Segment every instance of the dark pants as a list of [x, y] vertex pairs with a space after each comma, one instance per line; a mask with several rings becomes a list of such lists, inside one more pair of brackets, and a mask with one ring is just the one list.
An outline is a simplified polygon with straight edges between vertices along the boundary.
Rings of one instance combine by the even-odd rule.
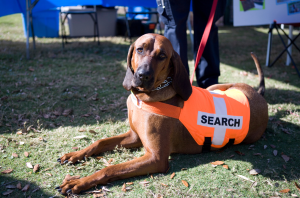
[[[175, 51], [179, 54], [184, 65], [189, 73], [187, 53], [187, 44], [186, 23], [190, 9], [190, 0], [163, 0], [165, 8], [163, 10], [162, 6], [158, 5], [158, 12], [160, 13], [162, 22], [165, 24], [165, 35], [171, 42]], [[199, 87], [205, 88], [213, 84], [217, 84], [220, 73], [219, 42], [218, 44], [218, 29], [215, 23], [224, 13], [226, 2], [226, 0], [219, 0], [216, 10], [214, 20], [208, 40], [204, 51], [196, 70], [196, 75], [197, 83]], [[213, 0], [193, 0], [194, 28], [194, 59], [196, 59], [197, 54], [201, 39], [208, 20], [212, 5]]]

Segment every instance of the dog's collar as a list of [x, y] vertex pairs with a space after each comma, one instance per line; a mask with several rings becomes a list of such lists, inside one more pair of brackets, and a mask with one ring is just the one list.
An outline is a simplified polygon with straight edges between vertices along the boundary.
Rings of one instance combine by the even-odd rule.
[[172, 83], [172, 78], [171, 77], [167, 77], [167, 79], [162, 82], [159, 86], [152, 90], [153, 91], [159, 90], [164, 88], [168, 86]]

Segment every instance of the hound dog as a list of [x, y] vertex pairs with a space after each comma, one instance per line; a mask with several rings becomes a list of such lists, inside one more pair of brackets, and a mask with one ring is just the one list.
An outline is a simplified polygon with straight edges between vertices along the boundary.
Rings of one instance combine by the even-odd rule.
[[116, 147], [133, 148], [144, 146], [145, 150], [144, 156], [120, 164], [109, 166], [87, 177], [66, 181], [55, 189], [63, 194], [70, 193], [76, 194], [97, 185], [104, 185], [111, 181], [166, 171], [169, 167], [168, 158], [172, 153], [197, 154], [209, 150], [216, 150], [228, 145], [242, 143], [249, 144], [259, 140], [267, 127], [268, 117], [268, 107], [263, 95], [265, 90], [264, 77], [261, 67], [255, 55], [251, 54], [256, 66], [260, 80], [259, 85], [259, 90], [255, 91], [251, 86], [242, 83], [226, 84], [217, 84], [204, 89], [191, 86], [187, 72], [181, 61], [180, 57], [173, 49], [169, 40], [163, 36], [156, 34], [146, 34], [139, 38], [130, 46], [127, 59], [127, 69], [123, 87], [131, 93], [127, 100], [128, 117], [130, 128], [126, 133], [113, 137], [98, 140], [83, 150], [68, 153], [59, 158], [58, 162], [62, 164], [69, 163], [74, 163], [87, 157], [115, 149]]

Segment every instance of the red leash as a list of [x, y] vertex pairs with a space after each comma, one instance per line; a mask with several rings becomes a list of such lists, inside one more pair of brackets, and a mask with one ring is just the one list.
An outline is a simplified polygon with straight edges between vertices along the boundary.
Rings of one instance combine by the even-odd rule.
[[211, 28], [213, 21], [217, 4], [218, 0], [214, 0], [213, 2], [211, 11], [209, 17], [208, 22], [204, 31], [199, 47], [197, 54], [195, 63], [195, 67], [190, 80], [191, 84], [192, 84], [194, 76], [195, 71], [202, 55], [208, 39]]

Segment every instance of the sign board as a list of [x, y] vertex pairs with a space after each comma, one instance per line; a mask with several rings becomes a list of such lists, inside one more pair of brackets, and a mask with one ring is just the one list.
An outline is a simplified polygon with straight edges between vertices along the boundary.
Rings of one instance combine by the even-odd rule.
[[279, 23], [283, 23], [287, 24], [292, 23], [300, 23], [300, 0], [233, 0], [234, 26], [245, 26], [264, 25], [271, 24], [275, 19]]

